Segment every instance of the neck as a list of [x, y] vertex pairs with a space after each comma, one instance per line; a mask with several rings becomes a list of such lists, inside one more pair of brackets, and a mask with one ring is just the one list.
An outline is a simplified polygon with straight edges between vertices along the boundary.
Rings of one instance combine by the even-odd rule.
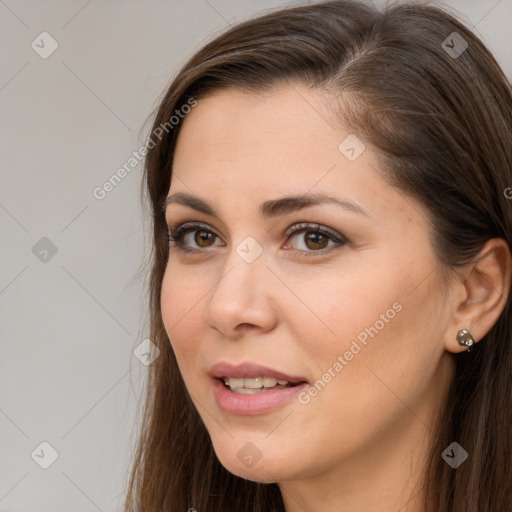
[[417, 425], [408, 425], [408, 434], [403, 431], [404, 424], [398, 426], [386, 436], [386, 443], [381, 436], [378, 445], [365, 450], [364, 454], [355, 455], [351, 460], [345, 460], [343, 466], [338, 466], [307, 480], [283, 482], [279, 484], [285, 506], [286, 512], [366, 512], [370, 510], [379, 510], [379, 512], [423, 512], [425, 464], [429, 452], [432, 432], [413, 415], [408, 421]]

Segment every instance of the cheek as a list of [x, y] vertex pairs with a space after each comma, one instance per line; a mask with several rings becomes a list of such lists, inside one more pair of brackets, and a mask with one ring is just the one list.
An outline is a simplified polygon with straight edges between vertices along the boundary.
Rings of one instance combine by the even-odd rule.
[[162, 282], [161, 301], [161, 311], [163, 323], [176, 357], [181, 372], [185, 379], [192, 370], [193, 362], [197, 359], [201, 338], [200, 332], [202, 328], [201, 299], [205, 292], [202, 288], [187, 282], [183, 272], [173, 272], [168, 269], [165, 274]]
[[413, 262], [410, 256], [396, 255], [393, 263], [380, 259], [380, 266], [376, 262], [359, 271], [343, 271], [309, 279], [302, 274], [290, 286], [310, 306], [313, 316], [302, 305], [301, 313], [296, 312], [288, 324], [294, 326], [293, 336], [302, 345], [307, 359], [313, 361], [314, 378], [322, 390], [315, 399], [318, 406], [328, 407], [330, 402], [341, 400], [346, 411], [357, 412], [363, 418], [368, 406], [391, 411], [387, 398], [393, 402], [397, 399], [379, 378], [405, 395], [415, 396], [432, 375], [428, 366], [433, 370], [436, 358], [441, 356], [435, 322], [436, 302], [439, 292], [430, 285], [428, 275], [431, 269], [427, 261]]
[[398, 314], [396, 309], [401, 309], [400, 304], [396, 304], [402, 295], [389, 271], [368, 266], [368, 268], [343, 270], [329, 269], [320, 277], [317, 272], [308, 274], [304, 271], [292, 279], [287, 278], [286, 282], [294, 292], [297, 298], [291, 296], [285, 301], [280, 301], [288, 310], [287, 326], [294, 328], [296, 340], [302, 339], [318, 354], [340, 354], [349, 349], [351, 341], [359, 336], [362, 342], [369, 337], [367, 329], [372, 328], [377, 323], [378, 331], [389, 330], [388, 326]]

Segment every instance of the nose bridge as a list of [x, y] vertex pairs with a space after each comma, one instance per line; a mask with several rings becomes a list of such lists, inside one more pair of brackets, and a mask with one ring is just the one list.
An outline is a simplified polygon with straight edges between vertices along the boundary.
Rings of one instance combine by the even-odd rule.
[[272, 284], [270, 283], [271, 273], [266, 267], [267, 261], [262, 245], [249, 235], [236, 245], [231, 247], [222, 268], [222, 274], [211, 292], [206, 313], [208, 323], [226, 334], [233, 331], [239, 324], [250, 324], [266, 328], [273, 322], [273, 315], [269, 297]]
[[[222, 276], [215, 288], [214, 293], [220, 292], [222, 288], [228, 288], [233, 297], [237, 297], [240, 291], [240, 295], [249, 295], [260, 287], [255, 285], [264, 281], [264, 274], [269, 271], [266, 268], [266, 259], [264, 253], [263, 245], [251, 236], [246, 236], [242, 241], [231, 247], [225, 261]], [[241, 300], [242, 296], [237, 298]], [[246, 287], [245, 291], [242, 287]]]

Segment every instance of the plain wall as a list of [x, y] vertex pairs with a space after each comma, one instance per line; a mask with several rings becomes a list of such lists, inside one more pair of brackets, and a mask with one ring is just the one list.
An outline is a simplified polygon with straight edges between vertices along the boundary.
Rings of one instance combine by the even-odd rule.
[[[136, 408], [147, 369], [132, 352], [148, 335], [142, 278], [136, 272], [148, 257], [139, 198], [141, 165], [132, 166], [129, 160], [145, 141], [144, 123], [170, 79], [191, 54], [229, 24], [292, 2], [209, 0], [177, 1], [23, 1], [8, 0], [0, 2], [1, 45], [0, 102], [2, 117], [0, 142], [1, 166], [0, 208], [1, 244], [0, 287], [0, 510], [6, 512], [107, 512], [120, 510], [135, 436]], [[512, 80], [512, 0], [455, 0], [447, 3], [462, 13], [487, 44]], [[123, 165], [131, 171], [100, 200], [93, 194]], [[54, 43], [41, 32], [47, 31], [58, 44], [57, 51], [42, 59]], [[54, 449], [59, 457], [46, 469], [40, 467], [51, 460]]]

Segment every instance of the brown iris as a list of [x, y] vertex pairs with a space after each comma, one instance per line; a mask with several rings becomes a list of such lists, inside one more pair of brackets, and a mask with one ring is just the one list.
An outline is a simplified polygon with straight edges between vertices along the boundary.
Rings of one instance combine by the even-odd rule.
[[[313, 231], [308, 231], [304, 234], [306, 234], [306, 245], [311, 249], [321, 249], [325, 248], [328, 242], [328, 237], [320, 233]], [[308, 244], [311, 243], [312, 245]]]
[[[200, 248], [201, 247], [208, 247], [210, 246], [209, 241], [214, 241], [215, 235], [212, 233], [202, 230], [197, 230], [194, 235], [194, 240]], [[205, 243], [205, 245], [202, 244]]]

